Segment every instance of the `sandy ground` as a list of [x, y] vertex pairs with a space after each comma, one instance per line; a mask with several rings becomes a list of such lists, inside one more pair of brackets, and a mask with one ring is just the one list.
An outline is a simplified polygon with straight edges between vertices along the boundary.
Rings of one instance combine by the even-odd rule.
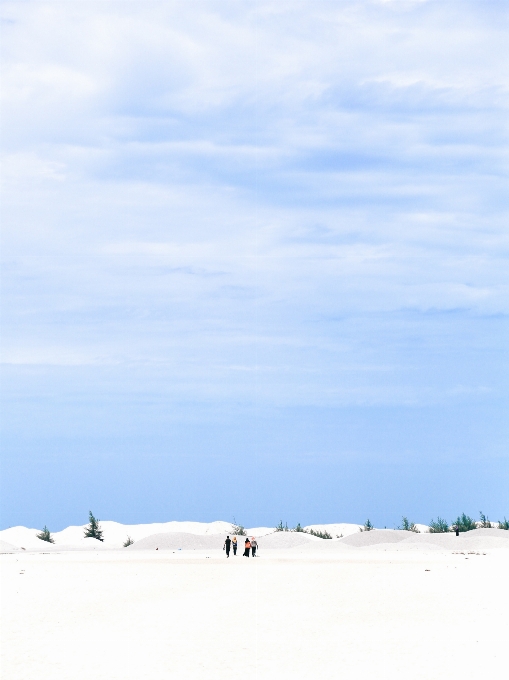
[[266, 550], [257, 559], [229, 558], [219, 551], [127, 551], [20, 553], [1, 556], [2, 612], [2, 677], [9, 680], [109, 680], [187, 678], [319, 678], [428, 680], [470, 678], [495, 680], [509, 677], [507, 635], [509, 550], [501, 549], [469, 554], [358, 549], [321, 550], [308, 549]]

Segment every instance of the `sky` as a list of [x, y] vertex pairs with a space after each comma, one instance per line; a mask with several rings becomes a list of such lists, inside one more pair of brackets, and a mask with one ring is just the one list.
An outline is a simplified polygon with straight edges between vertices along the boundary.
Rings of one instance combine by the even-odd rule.
[[1, 529], [19, 524], [57, 530], [87, 521], [89, 509], [100, 519], [131, 523], [177, 520], [234, 520], [247, 526], [371, 521], [377, 526], [397, 527], [403, 515], [418, 523], [482, 511], [495, 521], [509, 515], [509, 234], [508, 209], [509, 7], [506, 1], [408, 0], [298, 0], [18, 1], [1, 3], [2, 230], [1, 241]]

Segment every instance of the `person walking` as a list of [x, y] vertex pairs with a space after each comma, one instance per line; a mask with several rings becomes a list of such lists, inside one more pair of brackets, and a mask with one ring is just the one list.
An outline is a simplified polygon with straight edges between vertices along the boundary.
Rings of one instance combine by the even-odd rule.
[[237, 546], [238, 548], [237, 541], [237, 536], [234, 535], [232, 541], [232, 543], [233, 553], [235, 557], [237, 553]]
[[223, 548], [226, 552], [226, 557], [229, 558], [231, 543], [229, 536], [227, 536]]
[[249, 538], [246, 538], [245, 541], [245, 549], [243, 557], [244, 556], [245, 556], [249, 557], [250, 555], [251, 544]]
[[256, 555], [257, 548], [258, 546], [255, 537], [252, 537], [250, 542], [251, 544], [251, 549], [252, 557], [255, 557]]

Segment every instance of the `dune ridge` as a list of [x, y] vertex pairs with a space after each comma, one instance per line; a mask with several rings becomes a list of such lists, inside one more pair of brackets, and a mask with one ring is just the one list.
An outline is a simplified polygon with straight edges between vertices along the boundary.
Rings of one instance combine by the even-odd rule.
[[[56, 543], [42, 541], [36, 537], [40, 530], [19, 526], [0, 531], [0, 552], [5, 553], [20, 551], [39, 552], [125, 550], [133, 551], [144, 550], [221, 550], [227, 533], [232, 535], [232, 524], [220, 521], [208, 523], [192, 522], [174, 522], [133, 525], [125, 525], [111, 521], [100, 521], [104, 542], [84, 537], [84, 526], [71, 526], [52, 535]], [[480, 550], [490, 548], [509, 548], [509, 531], [498, 529], [477, 529], [463, 533], [456, 537], [454, 533], [436, 534], [387, 529], [376, 529], [368, 532], [360, 531], [360, 525], [339, 523], [335, 524], [310, 525], [306, 530], [327, 531], [333, 539], [322, 539], [305, 532], [277, 531], [272, 527], [247, 528], [246, 533], [257, 538], [260, 550], [271, 549], [339, 550], [344, 549], [404, 550]], [[122, 547], [128, 536], [135, 542], [127, 548]], [[243, 549], [244, 537], [239, 536], [239, 549]]]

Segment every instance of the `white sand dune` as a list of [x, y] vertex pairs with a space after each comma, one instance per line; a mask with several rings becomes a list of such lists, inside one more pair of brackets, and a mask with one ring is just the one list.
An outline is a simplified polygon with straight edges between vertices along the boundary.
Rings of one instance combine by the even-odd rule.
[[467, 532], [462, 532], [458, 537], [453, 533], [437, 534], [429, 533], [423, 534], [405, 531], [393, 530], [377, 530], [360, 533], [346, 537], [339, 542], [343, 544], [359, 548], [367, 548], [397, 544], [399, 549], [406, 549], [410, 547], [436, 547], [449, 550], [476, 550], [486, 548], [509, 548], [509, 531], [497, 529], [477, 529]]
[[[53, 533], [54, 544], [42, 541], [36, 537], [40, 530], [18, 526], [0, 531], [0, 552], [9, 552], [20, 550], [41, 552], [124, 549], [123, 544], [128, 536], [135, 542], [136, 550], [155, 548], [163, 535], [167, 537], [161, 545], [161, 549], [199, 550], [222, 546], [225, 536], [232, 533], [232, 526], [229, 522], [218, 521], [209, 523], [191, 522], [173, 522], [133, 525], [126, 525], [112, 521], [101, 521], [100, 525], [103, 532], [104, 542], [84, 537], [85, 525], [68, 527], [62, 531]], [[247, 535], [256, 537], [261, 548], [294, 548], [315, 541], [323, 542], [325, 550], [330, 550], [330, 543], [359, 548], [398, 544], [393, 550], [425, 548], [466, 549], [462, 542], [482, 537], [483, 545], [493, 547], [499, 545], [499, 539], [509, 538], [509, 532], [498, 529], [479, 529], [461, 534], [458, 538], [453, 534], [434, 534], [380, 529], [362, 533], [359, 525], [345, 523], [308, 525], [305, 530], [327, 531], [334, 539], [320, 539], [301, 532], [276, 532], [273, 527], [247, 528]], [[469, 543], [472, 549], [482, 549], [481, 543]], [[485, 542], [489, 535], [494, 539], [490, 542]]]
[[19, 551], [22, 549], [14, 545], [3, 540], [0, 540], [0, 553], [7, 552], [12, 552]]
[[[216, 535], [225, 536], [232, 531], [232, 524], [224, 521], [218, 521], [209, 523], [193, 522], [172, 522], [132, 525], [126, 525], [112, 521], [100, 521], [100, 526], [103, 532], [103, 542], [83, 538], [86, 525], [76, 526], [70, 526], [59, 532], [52, 533], [54, 544], [42, 541], [36, 536], [42, 530], [18, 526], [0, 531], [0, 540], [10, 544], [18, 549], [22, 547], [26, 550], [63, 550], [67, 549], [84, 550], [110, 548], [121, 548], [129, 535], [136, 542], [153, 535], [163, 533], [184, 533], [196, 535]], [[261, 536], [274, 532], [274, 527], [258, 527], [248, 530], [250, 535]]]
[[[156, 549], [163, 550], [198, 550], [211, 549], [222, 550], [226, 534], [214, 535], [199, 535], [187, 533], [172, 533], [168, 532], [151, 535], [133, 544], [126, 550], [152, 550]], [[259, 550], [270, 549], [284, 549], [315, 542], [322, 542], [322, 540], [305, 533], [281, 532], [276, 532], [258, 538]], [[239, 550], [243, 550], [245, 537], [238, 535], [238, 542]]]
[[165, 532], [151, 535], [140, 540], [129, 546], [126, 550], [130, 551], [147, 550], [199, 550], [210, 549], [221, 550], [224, 542], [225, 534], [196, 534], [180, 532]]

